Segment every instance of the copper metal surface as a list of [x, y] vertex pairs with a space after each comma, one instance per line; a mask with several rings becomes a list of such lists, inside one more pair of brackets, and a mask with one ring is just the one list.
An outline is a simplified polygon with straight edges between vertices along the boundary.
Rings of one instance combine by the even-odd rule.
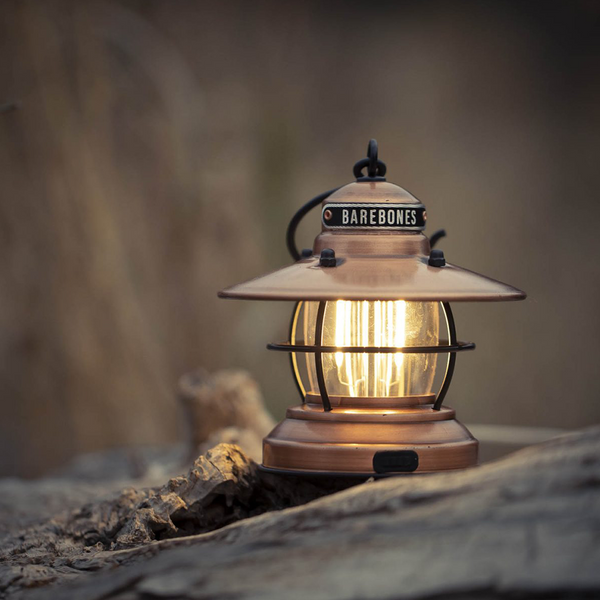
[[320, 405], [307, 404], [288, 409], [286, 419], [276, 427], [263, 441], [263, 465], [267, 468], [310, 473], [324, 471], [328, 472], [373, 474], [373, 458], [376, 452], [390, 450], [413, 450], [418, 454], [419, 464], [416, 473], [465, 468], [476, 464], [478, 443], [463, 425], [454, 419], [454, 411], [446, 407], [439, 411], [433, 411], [431, 405], [391, 410], [364, 407], [360, 410], [334, 408], [331, 412], [325, 413]]
[[374, 181], [370, 182], [352, 182], [342, 187], [328, 197], [322, 204], [325, 206], [330, 203], [344, 203], [348, 202], [365, 203], [381, 203], [383, 202], [393, 204], [421, 204], [421, 202], [406, 190], [395, 184], [383, 181]]
[[435, 421], [447, 420], [454, 417], [455, 411], [448, 407], [443, 407], [438, 411], [425, 411], [414, 405], [402, 408], [383, 408], [379, 406], [375, 408], [361, 408], [337, 410], [333, 408], [330, 412], [323, 411], [322, 405], [307, 403], [286, 409], [286, 416], [293, 419], [334, 422], [380, 422], [380, 417], [385, 413], [385, 423], [401, 423]]
[[323, 249], [330, 248], [334, 250], [337, 256], [343, 257], [350, 256], [365, 256], [397, 258], [405, 258], [411, 256], [428, 256], [430, 251], [429, 239], [423, 233], [413, 232], [356, 232], [337, 230], [333, 231], [325, 231], [318, 235], [314, 242], [313, 255], [318, 255]]
[[[314, 244], [313, 256], [268, 274], [228, 288], [218, 294], [225, 298], [268, 300], [396, 300], [419, 301], [496, 301], [525, 299], [525, 293], [513, 287], [465, 269], [449, 264], [443, 267], [428, 266], [430, 247], [428, 238], [424, 234], [407, 231], [380, 231], [368, 229], [327, 229], [324, 225]], [[323, 202], [323, 206], [333, 203], [380, 203], [417, 205], [421, 203], [403, 188], [387, 182], [355, 182], [340, 188]], [[318, 256], [325, 248], [333, 249], [338, 260], [336, 267], [320, 267]]]
[[229, 298], [265, 300], [396, 300], [419, 301], [500, 301], [525, 299], [526, 294], [516, 288], [450, 264], [442, 268], [430, 267], [425, 257], [398, 258], [394, 257], [365, 257], [345, 257], [338, 266], [333, 268], [320, 268], [318, 258], [303, 259], [292, 265], [242, 284], [235, 285], [219, 293], [220, 297]]
[[[411, 406], [426, 404], [433, 404], [435, 401], [435, 394], [426, 394], [428, 395], [405, 397], [389, 397], [373, 399], [374, 398], [329, 395], [330, 402], [332, 407], [347, 408], [354, 408], [371, 407], [375, 401], [378, 408], [403, 408]], [[310, 392], [306, 394], [306, 401], [309, 406], [318, 406], [322, 411], [321, 396]]]

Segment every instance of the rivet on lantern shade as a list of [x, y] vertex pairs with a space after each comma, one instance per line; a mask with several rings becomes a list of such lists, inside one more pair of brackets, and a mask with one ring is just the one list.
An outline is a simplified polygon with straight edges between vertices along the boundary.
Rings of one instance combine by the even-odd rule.
[[[294, 264], [219, 292], [223, 298], [296, 301], [288, 342], [268, 344], [269, 349], [290, 352], [292, 368], [303, 404], [287, 410], [286, 418], [263, 440], [263, 468], [279, 472], [368, 476], [453, 469], [476, 465], [478, 444], [465, 427], [454, 418], [454, 410], [441, 406], [451, 381], [457, 352], [474, 349], [474, 344], [457, 340], [450, 302], [521, 300], [526, 293], [510, 286], [446, 262], [443, 252], [433, 246], [425, 235], [426, 208], [406, 190], [385, 181], [386, 166], [378, 159], [376, 141], [370, 141], [366, 158], [355, 164], [354, 173], [358, 181], [317, 196], [298, 211], [288, 227], [287, 240]], [[316, 237], [312, 251], [299, 253], [294, 243], [295, 230], [302, 217], [321, 203], [322, 232]], [[435, 243], [445, 232], [440, 232], [431, 237]]]

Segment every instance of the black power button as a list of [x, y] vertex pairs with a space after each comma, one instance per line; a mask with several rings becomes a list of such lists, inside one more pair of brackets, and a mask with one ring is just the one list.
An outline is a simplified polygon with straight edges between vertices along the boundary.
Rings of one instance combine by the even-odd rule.
[[376, 473], [411, 472], [415, 471], [418, 467], [418, 456], [416, 452], [411, 450], [404, 450], [400, 451], [377, 451], [373, 457], [373, 468]]

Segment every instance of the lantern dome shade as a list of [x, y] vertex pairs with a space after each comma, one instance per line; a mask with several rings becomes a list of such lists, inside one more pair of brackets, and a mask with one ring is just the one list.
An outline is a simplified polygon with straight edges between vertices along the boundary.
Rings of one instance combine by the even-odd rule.
[[346, 202], [353, 203], [389, 203], [390, 205], [401, 204], [421, 204], [421, 202], [409, 192], [405, 189], [393, 183], [384, 181], [359, 181], [349, 183], [341, 187], [330, 195], [323, 203], [324, 206], [330, 203]]
[[524, 299], [527, 295], [521, 290], [465, 269], [449, 264], [441, 268], [429, 266], [427, 256], [397, 256], [385, 257], [376, 256], [350, 256], [339, 259], [336, 268], [319, 267], [319, 257], [310, 257], [268, 274], [228, 288], [219, 293], [220, 297], [228, 298], [266, 300], [396, 300], [419, 301], [503, 301]]

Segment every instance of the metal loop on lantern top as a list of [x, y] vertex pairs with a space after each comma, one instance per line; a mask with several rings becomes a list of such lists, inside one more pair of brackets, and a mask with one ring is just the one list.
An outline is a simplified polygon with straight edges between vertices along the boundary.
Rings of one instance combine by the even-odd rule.
[[[295, 344], [291, 342], [266, 344], [269, 350], [290, 352], [290, 362], [298, 390], [304, 403], [304, 393], [299, 384], [294, 359], [294, 353], [314, 353], [317, 381], [325, 412], [331, 411], [331, 405], [324, 377], [322, 355], [328, 353], [355, 353], [378, 354], [400, 353], [411, 354], [426, 354], [448, 353], [449, 357], [446, 371], [442, 385], [433, 406], [433, 410], [439, 411], [449, 388], [453, 376], [457, 352], [473, 350], [476, 348], [475, 343], [458, 341], [456, 337], [456, 329], [452, 311], [449, 302], [442, 302], [447, 319], [450, 339], [448, 344], [429, 346], [390, 347], [362, 346], [330, 346], [322, 344], [323, 325], [326, 302], [321, 300], [318, 309], [315, 330], [315, 340], [319, 342], [311, 345]], [[290, 341], [292, 335], [298, 304], [296, 305], [290, 326]]]
[[[378, 159], [378, 148], [377, 141], [372, 138], [369, 142], [367, 152], [367, 158], [361, 159], [354, 165], [353, 172], [358, 181], [385, 181], [384, 177], [387, 170], [386, 164], [382, 161]], [[362, 170], [367, 166], [367, 176], [362, 176]]]

